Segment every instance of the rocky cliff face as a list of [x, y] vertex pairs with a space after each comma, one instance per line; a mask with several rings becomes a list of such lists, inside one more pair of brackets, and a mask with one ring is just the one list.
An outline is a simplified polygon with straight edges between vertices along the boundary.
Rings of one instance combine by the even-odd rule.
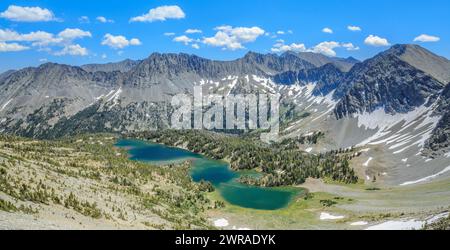
[[88, 72], [95, 72], [99, 71], [106, 72], [111, 72], [118, 71], [124, 73], [129, 71], [136, 66], [142, 61], [138, 60], [130, 60], [128, 59], [123, 61], [115, 63], [99, 64], [90, 64], [81, 66], [81, 68]]
[[[388, 113], [392, 114], [399, 113], [405, 113], [411, 111], [415, 108], [424, 104], [428, 98], [439, 93], [444, 88], [444, 84], [433, 77], [431, 73], [425, 72], [413, 66], [401, 58], [408, 57], [409, 45], [398, 45], [387, 51], [380, 54], [373, 58], [362, 63], [356, 64], [337, 88], [334, 97], [340, 100], [335, 110], [336, 117], [341, 118], [355, 113], [368, 112], [373, 112], [375, 109], [382, 108]], [[434, 57], [429, 58], [431, 64], [437, 63], [432, 60]]]
[[305, 85], [311, 83], [315, 83], [314, 95], [326, 95], [333, 91], [340, 84], [346, 74], [340, 70], [333, 63], [329, 63], [317, 68], [305, 69], [296, 72], [290, 71], [284, 72], [273, 77], [274, 81], [280, 84], [290, 85], [294, 84], [298, 84]]
[[435, 115], [443, 116], [434, 130], [432, 135], [426, 143], [425, 148], [425, 154], [437, 156], [435, 155], [448, 154], [450, 155], [450, 84], [447, 84], [446, 88], [445, 88], [440, 96], [438, 101], [439, 105], [435, 112]]

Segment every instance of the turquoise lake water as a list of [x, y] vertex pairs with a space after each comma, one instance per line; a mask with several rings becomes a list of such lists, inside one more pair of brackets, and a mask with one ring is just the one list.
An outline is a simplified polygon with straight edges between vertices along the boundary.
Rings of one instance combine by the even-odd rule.
[[286, 207], [290, 202], [298, 193], [298, 191], [275, 188], [264, 188], [246, 185], [240, 183], [236, 181], [241, 175], [249, 173], [232, 171], [226, 162], [208, 159], [198, 154], [185, 150], [137, 140], [124, 140], [117, 141], [116, 147], [127, 148], [131, 160], [139, 161], [154, 164], [174, 163], [186, 160], [192, 160], [192, 167], [190, 171], [192, 179], [196, 182], [203, 180], [211, 182], [225, 200], [231, 204], [246, 208], [265, 210], [274, 210]]

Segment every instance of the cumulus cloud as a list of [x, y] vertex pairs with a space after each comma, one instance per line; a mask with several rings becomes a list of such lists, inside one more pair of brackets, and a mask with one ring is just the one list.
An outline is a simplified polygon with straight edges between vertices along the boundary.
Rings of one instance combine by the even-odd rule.
[[200, 46], [197, 44], [192, 44], [192, 48], [196, 49], [200, 49]]
[[336, 55], [336, 51], [335, 53], [334, 49], [342, 46], [337, 42], [331, 41], [329, 42], [324, 42], [320, 43], [313, 48], [311, 52], [318, 53], [328, 56], [333, 57], [337, 56]]
[[15, 52], [20, 51], [27, 50], [30, 48], [25, 46], [24, 46], [17, 43], [10, 43], [0, 42], [0, 52]]
[[286, 32], [281, 30], [276, 32], [278, 33], [276, 34], [280, 35], [284, 35], [285, 33]]
[[105, 35], [103, 40], [101, 44], [109, 47], [113, 49], [122, 49], [129, 46], [137, 46], [142, 44], [139, 39], [135, 38], [129, 40], [124, 36], [121, 35], [115, 36], [108, 33], [108, 34]]
[[130, 22], [148, 22], [161, 21], [165, 21], [169, 19], [182, 19], [186, 16], [182, 9], [178, 6], [174, 5], [170, 6], [162, 6], [152, 9], [147, 13], [140, 16], [134, 17], [130, 19]]
[[341, 43], [341, 45], [342, 47], [347, 49], [349, 51], [355, 51], [360, 49], [360, 48], [356, 46], [351, 43]]
[[323, 27], [322, 32], [330, 34], [334, 33], [333, 32], [333, 30], [331, 28], [325, 27], [327, 28], [324, 28]]
[[55, 45], [60, 44], [65, 44], [69, 43], [74, 40], [86, 37], [90, 37], [92, 36], [90, 32], [79, 29], [71, 29], [69, 28], [62, 31], [56, 36], [54, 34], [42, 31], [30, 32], [31, 33], [21, 34], [12, 30], [6, 30], [0, 29], [0, 41], [5, 41], [28, 42], [32, 42], [32, 46], [46, 46], [51, 44]]
[[44, 8], [36, 7], [23, 7], [14, 5], [10, 5], [6, 11], [0, 13], [0, 17], [13, 21], [20, 22], [41, 22], [52, 21], [56, 20], [54, 14], [49, 10]]
[[362, 29], [360, 27], [356, 26], [349, 25], [348, 27], [347, 25], [347, 29], [354, 32], [358, 31], [362, 31]]
[[80, 38], [88, 37], [92, 37], [92, 35], [89, 31], [85, 31], [77, 28], [74, 29], [68, 28], [58, 34], [59, 37], [68, 40], [72, 40]]
[[180, 42], [185, 44], [186, 45], [187, 45], [193, 41], [193, 39], [186, 36], [187, 35], [184, 35], [176, 37], [172, 40], [175, 42]]
[[[64, 55], [83, 56], [88, 55], [88, 50], [80, 45], [72, 43], [75, 40], [87, 37], [92, 37], [92, 35], [89, 31], [85, 31], [77, 28], [71, 29], [72, 28], [67, 28], [56, 35], [45, 31], [38, 31], [22, 34], [12, 30], [6, 30], [0, 29], [0, 41], [4, 50], [17, 51], [29, 49], [26, 45], [30, 45], [37, 48], [38, 51], [43, 51], [52, 53], [52, 47], [62, 47], [63, 49], [53, 54], [60, 56]], [[12, 42], [19, 42], [24, 44], [12, 43]]]
[[440, 41], [440, 38], [436, 36], [426, 35], [428, 34], [423, 34], [419, 36], [414, 39], [414, 42], [436, 42]]
[[172, 32], [167, 32], [163, 34], [165, 35], [163, 36], [173, 36], [176, 34]]
[[271, 51], [275, 53], [283, 53], [288, 51], [301, 52], [308, 52], [319, 53], [331, 57], [335, 57], [336, 53], [335, 48], [344, 48], [350, 51], [359, 50], [359, 48], [351, 43], [341, 43], [333, 41], [328, 41], [320, 43], [315, 46], [311, 48], [307, 48], [303, 43], [297, 44], [299, 43], [285, 44], [283, 40], [277, 40], [277, 43], [273, 45]]
[[305, 45], [303, 44], [291, 43], [293, 44], [288, 45], [284, 44], [284, 41], [282, 40], [278, 40], [271, 50], [272, 52], [277, 53], [283, 53], [288, 51], [301, 52], [306, 52], [307, 50]]
[[187, 34], [191, 34], [202, 33], [202, 30], [196, 29], [188, 29], [184, 32]]
[[114, 23], [114, 20], [110, 19], [105, 18], [107, 17], [101, 16], [99, 16], [95, 19], [99, 22], [104, 23]]
[[379, 37], [380, 36], [371, 35], [367, 37], [364, 42], [366, 45], [378, 47], [387, 46], [391, 45], [390, 44], [387, 39]]
[[265, 33], [265, 31], [258, 27], [240, 27], [224, 26], [216, 27], [217, 33], [212, 37], [208, 37], [204, 38], [202, 42], [207, 45], [215, 47], [221, 47], [224, 49], [235, 50], [244, 48], [243, 44], [253, 42], [259, 37]]
[[88, 54], [88, 50], [78, 44], [73, 44], [65, 46], [61, 51], [55, 53], [56, 56], [70, 55], [73, 56], [87, 56]]

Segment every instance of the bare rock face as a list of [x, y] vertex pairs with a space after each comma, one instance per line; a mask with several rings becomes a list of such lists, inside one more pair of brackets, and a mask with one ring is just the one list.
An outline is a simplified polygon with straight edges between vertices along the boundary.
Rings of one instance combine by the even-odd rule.
[[439, 105], [435, 112], [436, 115], [441, 115], [442, 117], [438, 124], [434, 130], [432, 135], [426, 143], [425, 148], [425, 153], [429, 155], [439, 155], [444, 154], [450, 152], [450, 84], [447, 84], [446, 88], [443, 91], [438, 101]]
[[298, 83], [302, 85], [305, 85], [309, 83], [313, 83], [317, 85], [314, 90], [314, 95], [326, 95], [333, 91], [341, 82], [344, 79], [345, 73], [343, 72], [337, 67], [333, 63], [329, 63], [317, 68], [305, 69], [296, 72], [292, 71], [288, 71], [274, 76], [274, 81], [280, 84], [290, 85]]
[[[428, 98], [439, 93], [444, 88], [444, 84], [433, 77], [431, 73], [425, 72], [413, 66], [401, 58], [409, 51], [409, 45], [398, 45], [362, 63], [355, 65], [338, 87], [334, 95], [336, 99], [341, 99], [336, 107], [335, 112], [337, 118], [341, 118], [355, 113], [366, 112], [372, 112], [378, 108], [384, 108], [386, 112], [393, 114], [398, 113], [406, 113], [425, 103]], [[430, 57], [430, 62], [431, 60], [436, 57]]]
[[129, 71], [141, 62], [140, 60], [130, 60], [129, 59], [115, 63], [97, 64], [90, 64], [81, 66], [81, 68], [88, 72], [99, 72], [97, 71], [106, 72], [111, 72], [118, 71], [124, 73]]

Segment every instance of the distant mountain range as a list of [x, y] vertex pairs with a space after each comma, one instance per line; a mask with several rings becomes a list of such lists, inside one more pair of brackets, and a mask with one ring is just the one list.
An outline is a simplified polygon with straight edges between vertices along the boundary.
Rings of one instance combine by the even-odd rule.
[[[371, 113], [379, 109], [391, 115], [408, 113], [422, 106], [439, 105], [436, 111], [443, 117], [427, 144], [435, 152], [449, 148], [449, 102], [450, 61], [416, 45], [395, 45], [390, 49], [362, 62], [352, 58], [331, 58], [320, 54], [287, 52], [281, 55], [249, 53], [242, 58], [231, 61], [215, 61], [188, 54], [163, 54], [155, 53], [143, 60], [127, 60], [116, 63], [86, 65], [79, 67], [50, 63], [0, 74], [0, 131], [26, 136], [50, 138], [78, 132], [128, 132], [146, 130], [151, 126], [167, 127], [171, 109], [167, 102], [177, 93], [191, 93], [194, 86], [202, 86], [206, 92], [229, 94], [241, 91], [278, 92], [282, 94], [283, 105], [301, 113], [302, 104], [327, 97], [336, 121], [353, 117], [358, 114]], [[324, 113], [315, 122], [319, 121], [329, 113]]]

